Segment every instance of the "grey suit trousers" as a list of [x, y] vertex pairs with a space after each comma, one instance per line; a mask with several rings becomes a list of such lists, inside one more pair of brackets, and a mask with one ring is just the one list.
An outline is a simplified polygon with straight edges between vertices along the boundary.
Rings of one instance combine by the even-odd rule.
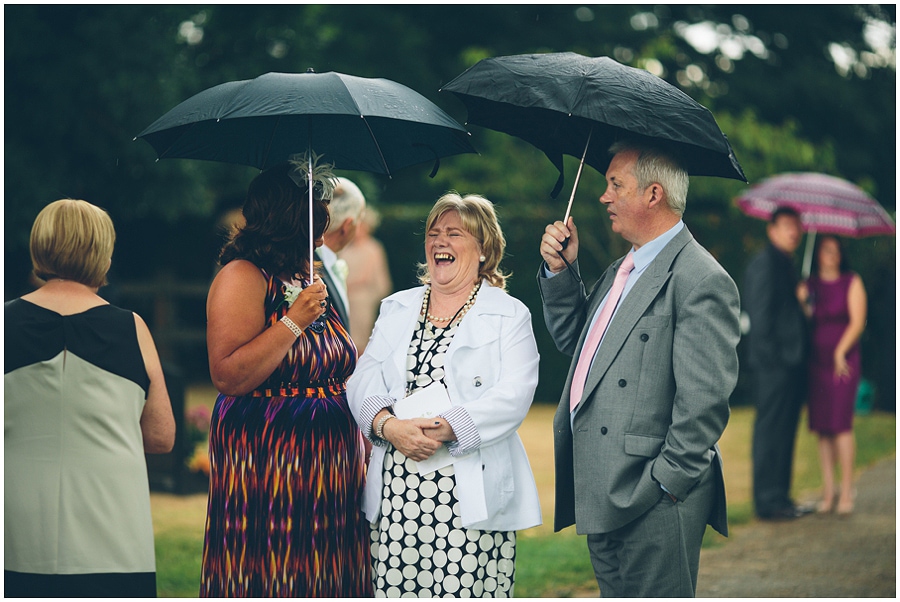
[[707, 521], [716, 495], [712, 470], [709, 470], [684, 501], [673, 502], [669, 495], [662, 493], [660, 500], [644, 514], [626, 525], [609, 533], [587, 535], [587, 540], [592, 564], [600, 589], [601, 597], [695, 597], [701, 544]]

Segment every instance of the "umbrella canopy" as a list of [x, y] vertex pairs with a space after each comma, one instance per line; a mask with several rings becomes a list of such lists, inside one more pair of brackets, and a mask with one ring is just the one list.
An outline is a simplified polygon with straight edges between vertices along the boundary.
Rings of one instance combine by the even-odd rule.
[[[470, 145], [468, 132], [450, 116], [417, 92], [390, 80], [364, 78], [332, 72], [318, 74], [310, 70], [303, 74], [268, 73], [253, 79], [225, 83], [203, 91], [177, 105], [138, 135], [155, 149], [159, 158], [188, 158], [247, 165], [263, 170], [300, 155], [306, 155], [311, 173], [313, 155], [338, 169], [357, 170], [389, 175], [401, 168], [428, 161], [434, 161], [432, 176], [437, 172], [440, 157], [477, 151]], [[310, 275], [314, 256], [313, 225], [313, 184], [309, 180], [309, 247]]]
[[768, 220], [776, 209], [784, 206], [791, 207], [799, 213], [805, 231], [828, 233], [857, 238], [876, 235], [895, 235], [895, 224], [882, 206], [862, 189], [846, 180], [821, 173], [785, 173], [767, 179], [749, 188], [746, 192], [735, 199], [737, 205], [746, 215]]
[[177, 105], [138, 135], [155, 149], [159, 158], [188, 158], [247, 165], [263, 170], [285, 161], [292, 155], [312, 150], [324, 161], [340, 169], [357, 170], [389, 175], [402, 168], [427, 161], [434, 161], [436, 170], [441, 157], [477, 151], [471, 146], [468, 132], [457, 122], [429, 100], [407, 87], [387, 79], [371, 79], [331, 72], [319, 74], [310, 71], [302, 74], [268, 73], [253, 79], [225, 83], [203, 91]]
[[590, 58], [573, 52], [519, 55], [484, 59], [441, 88], [457, 95], [467, 107], [469, 122], [519, 137], [542, 150], [561, 173], [552, 196], [556, 197], [562, 185], [564, 154], [578, 157], [601, 172], [605, 172], [611, 159], [607, 151], [613, 142], [622, 138], [647, 138], [667, 148], [680, 159], [690, 175], [725, 177], [747, 181], [725, 135], [720, 129], [710, 111], [677, 88], [646, 71], [623, 65], [607, 57]]
[[803, 229], [809, 233], [802, 266], [803, 277], [810, 275], [815, 236], [817, 232], [858, 238], [877, 235], [895, 235], [895, 226], [892, 219], [880, 204], [859, 187], [841, 178], [819, 173], [786, 173], [771, 177], [749, 188], [747, 192], [736, 198], [735, 203], [745, 214], [762, 219], [769, 220], [773, 212], [780, 207], [790, 207], [799, 213]]

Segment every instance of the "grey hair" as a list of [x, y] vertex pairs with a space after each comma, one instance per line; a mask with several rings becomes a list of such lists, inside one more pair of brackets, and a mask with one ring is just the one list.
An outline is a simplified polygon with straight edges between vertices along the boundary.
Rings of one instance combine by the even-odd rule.
[[682, 216], [686, 207], [686, 201], [689, 185], [689, 177], [687, 172], [671, 154], [652, 144], [629, 140], [622, 140], [614, 143], [608, 150], [611, 155], [631, 151], [636, 152], [638, 156], [633, 169], [633, 173], [637, 180], [638, 187], [643, 190], [654, 183], [659, 183], [665, 192], [668, 206], [675, 214]]
[[360, 219], [366, 204], [365, 198], [358, 186], [347, 178], [337, 177], [331, 202], [329, 208], [331, 219], [328, 232], [337, 230], [349, 216], [355, 223]]

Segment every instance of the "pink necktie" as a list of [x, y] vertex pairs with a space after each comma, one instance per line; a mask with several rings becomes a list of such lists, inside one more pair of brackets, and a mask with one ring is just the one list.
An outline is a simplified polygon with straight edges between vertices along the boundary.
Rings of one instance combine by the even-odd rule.
[[581, 400], [588, 372], [598, 347], [618, 303], [630, 273], [634, 266], [633, 253], [629, 252], [619, 267], [612, 287], [602, 310], [585, 341], [574, 373], [570, 391], [570, 411], [573, 411]]

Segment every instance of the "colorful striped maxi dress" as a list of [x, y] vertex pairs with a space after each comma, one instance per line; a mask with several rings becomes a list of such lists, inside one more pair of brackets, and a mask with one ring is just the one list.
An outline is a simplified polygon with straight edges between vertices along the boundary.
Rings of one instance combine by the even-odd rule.
[[[325, 330], [318, 334], [307, 327], [273, 375], [254, 392], [240, 397], [218, 395], [210, 428], [210, 485], [200, 591], [201, 597], [366, 597], [372, 595], [368, 545], [368, 527], [360, 510], [365, 471], [362, 437], [346, 402], [345, 382], [356, 366], [356, 347], [331, 306], [325, 314]], [[274, 325], [287, 311], [284, 283], [263, 271], [268, 282], [265, 306], [268, 325]]]

